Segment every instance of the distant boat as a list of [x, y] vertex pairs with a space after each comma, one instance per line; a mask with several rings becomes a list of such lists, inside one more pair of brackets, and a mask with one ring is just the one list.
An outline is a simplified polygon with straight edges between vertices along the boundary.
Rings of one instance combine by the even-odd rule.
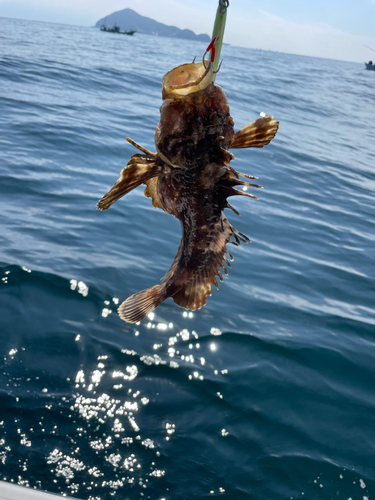
[[106, 25], [103, 24], [100, 29], [102, 31], [106, 31], [106, 32], [123, 34], [133, 36], [136, 31], [135, 30], [129, 31], [120, 31], [120, 26], [118, 26], [117, 27], [116, 22], [112, 28], [107, 28]]
[[372, 61], [369, 61], [369, 63], [365, 63], [366, 69], [369, 70], [375, 70], [375, 63], [374, 65]]

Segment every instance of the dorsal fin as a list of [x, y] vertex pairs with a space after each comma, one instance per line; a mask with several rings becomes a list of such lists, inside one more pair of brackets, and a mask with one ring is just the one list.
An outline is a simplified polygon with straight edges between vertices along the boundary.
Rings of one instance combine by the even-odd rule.
[[[221, 213], [220, 217], [211, 227], [210, 231], [206, 233], [206, 240], [203, 246], [201, 241], [196, 243], [196, 247], [193, 251], [193, 259], [186, 268], [183, 260], [184, 254], [181, 255], [181, 261], [177, 263], [172, 277], [174, 287], [179, 290], [172, 295], [174, 302], [180, 306], [190, 310], [195, 310], [199, 309], [205, 305], [207, 301], [207, 296], [211, 295], [211, 285], [214, 285], [218, 289], [217, 275], [222, 282], [223, 279], [220, 268], [222, 268], [227, 276], [228, 272], [226, 266], [231, 267], [230, 263], [228, 259], [233, 260], [233, 258], [226, 248], [227, 243], [240, 244], [241, 241], [246, 243], [251, 240], [233, 228], [223, 213]], [[236, 239], [233, 242], [231, 238]]]

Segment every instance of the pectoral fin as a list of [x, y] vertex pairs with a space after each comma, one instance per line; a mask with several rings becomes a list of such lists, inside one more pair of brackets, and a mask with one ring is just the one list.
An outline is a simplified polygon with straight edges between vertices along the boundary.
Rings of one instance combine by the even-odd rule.
[[158, 193], [157, 188], [158, 181], [158, 177], [153, 177], [145, 182], [146, 186], [144, 193], [146, 197], [148, 197], [152, 199], [152, 205], [156, 208], [161, 208], [164, 210], [161, 204]]
[[133, 155], [133, 156], [126, 166], [120, 173], [120, 177], [114, 185], [101, 199], [96, 206], [102, 210], [106, 210], [116, 201], [120, 198], [125, 195], [138, 186], [163, 172], [164, 167], [156, 164], [154, 159], [149, 159], [143, 155]]
[[230, 148], [230, 149], [237, 148], [255, 147], [260, 148], [268, 144], [275, 136], [279, 126], [279, 122], [274, 120], [274, 116], [269, 116], [260, 118], [252, 122], [244, 127], [234, 135]]
[[[148, 182], [162, 173], [167, 173], [170, 169], [156, 154], [149, 151], [138, 144], [130, 138], [126, 138], [128, 142], [145, 154], [133, 154], [126, 167], [120, 173], [120, 177], [114, 185], [101, 199], [96, 206], [102, 210], [108, 209], [113, 203], [126, 194], [143, 183], [147, 185], [146, 192], [149, 187]], [[146, 196], [152, 197], [154, 206], [158, 206], [159, 202], [157, 196], [156, 185], [154, 183], [148, 195], [145, 191]]]

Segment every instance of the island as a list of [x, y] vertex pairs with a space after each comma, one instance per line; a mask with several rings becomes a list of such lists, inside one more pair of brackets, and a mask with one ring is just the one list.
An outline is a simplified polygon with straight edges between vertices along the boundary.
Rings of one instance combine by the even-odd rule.
[[178, 38], [207, 42], [210, 42], [210, 37], [205, 34], [196, 35], [194, 32], [188, 29], [180, 29], [174, 26], [169, 26], [139, 14], [131, 9], [127, 8], [108, 15], [97, 21], [95, 27], [101, 28], [103, 26], [110, 28], [114, 26], [120, 27], [122, 31], [134, 31], [138, 33], [159, 36]]

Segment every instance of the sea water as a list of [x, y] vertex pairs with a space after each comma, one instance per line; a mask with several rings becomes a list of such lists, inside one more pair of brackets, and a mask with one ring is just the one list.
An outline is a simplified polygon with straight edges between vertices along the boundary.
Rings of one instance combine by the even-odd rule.
[[125, 324], [116, 313], [118, 305], [133, 293], [158, 283], [172, 262], [181, 238], [180, 222], [152, 206], [140, 187], [102, 213], [95, 205], [117, 179], [135, 149], [124, 139], [128, 136], [152, 152], [161, 99], [161, 76], [176, 65], [202, 57], [206, 47], [203, 43], [135, 34], [133, 38], [96, 29], [0, 18], [0, 479], [87, 500], [127, 499], [180, 500], [219, 498], [223, 500], [375, 500], [375, 138], [374, 117], [375, 75], [360, 64], [224, 46], [222, 67], [216, 81], [227, 95], [237, 130], [265, 113], [280, 121], [279, 133], [269, 146], [259, 150], [237, 150], [233, 165], [238, 171], [257, 176], [264, 190], [249, 189], [260, 201], [238, 197], [231, 202], [242, 215], [226, 214], [233, 225], [251, 238], [252, 244], [229, 248], [235, 259], [229, 274], [201, 311], [187, 312], [168, 300], [138, 325]]

